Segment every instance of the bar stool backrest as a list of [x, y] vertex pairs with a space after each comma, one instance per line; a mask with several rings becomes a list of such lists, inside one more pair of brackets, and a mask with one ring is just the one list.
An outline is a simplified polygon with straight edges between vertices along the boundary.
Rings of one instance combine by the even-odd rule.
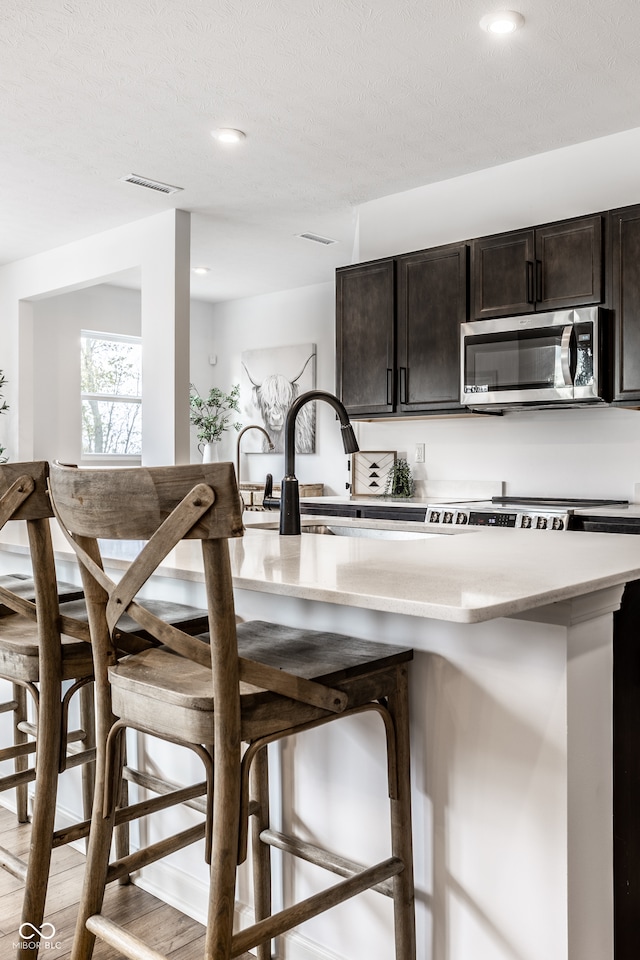
[[[96, 664], [116, 664], [119, 652], [112, 637], [115, 626], [124, 610], [160, 643], [212, 670], [214, 696], [221, 709], [219, 714], [239, 715], [239, 674], [232, 581], [227, 540], [243, 535], [242, 513], [233, 464], [219, 463], [164, 467], [100, 470], [88, 470], [52, 465], [50, 482], [56, 516], [80, 560]], [[208, 602], [210, 646], [154, 616], [137, 597], [137, 593], [181, 539], [201, 539], [203, 566]], [[117, 584], [103, 571], [98, 540], [146, 541]], [[108, 709], [108, 688], [105, 671], [96, 668], [96, 690], [104, 709]]]
[[26, 477], [29, 489], [23, 488], [25, 494], [11, 511], [7, 510], [0, 513], [0, 529], [9, 519], [24, 520], [50, 518], [53, 514], [47, 488], [48, 468], [48, 461], [34, 461], [32, 462], [8, 463], [0, 465], [0, 502], [8, 502], [5, 498], [14, 484]]
[[[55, 619], [58, 615], [58, 598], [49, 521], [53, 514], [47, 486], [49, 464], [45, 461], [0, 464], [0, 529], [11, 520], [26, 520], [29, 545], [31, 554], [36, 601], [39, 605], [41, 633], [46, 636], [55, 625]], [[0, 602], [10, 610], [36, 621], [36, 603], [22, 598], [11, 591], [0, 587]]]

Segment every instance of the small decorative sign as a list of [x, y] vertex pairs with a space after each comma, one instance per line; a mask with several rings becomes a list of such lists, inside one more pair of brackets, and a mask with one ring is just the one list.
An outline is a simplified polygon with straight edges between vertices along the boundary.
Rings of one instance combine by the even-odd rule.
[[352, 495], [357, 496], [379, 496], [384, 494], [388, 475], [396, 459], [396, 451], [360, 451], [352, 455]]

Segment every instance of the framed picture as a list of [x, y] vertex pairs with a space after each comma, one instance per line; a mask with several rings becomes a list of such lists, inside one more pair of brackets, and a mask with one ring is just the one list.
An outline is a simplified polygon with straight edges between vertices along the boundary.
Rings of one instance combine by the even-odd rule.
[[388, 474], [394, 463], [397, 455], [396, 451], [360, 451], [352, 455], [352, 496], [378, 496], [384, 493]]
[[[285, 437], [284, 428], [288, 409], [298, 396], [315, 387], [316, 344], [304, 344], [244, 351], [241, 355], [242, 370], [240, 380], [244, 420], [262, 427], [267, 431], [277, 453], [284, 453]], [[313, 400], [301, 408], [296, 419], [295, 449], [298, 454], [314, 453], [316, 432], [315, 410], [316, 404]], [[243, 449], [245, 453], [269, 453], [268, 441], [256, 431], [249, 432]]]

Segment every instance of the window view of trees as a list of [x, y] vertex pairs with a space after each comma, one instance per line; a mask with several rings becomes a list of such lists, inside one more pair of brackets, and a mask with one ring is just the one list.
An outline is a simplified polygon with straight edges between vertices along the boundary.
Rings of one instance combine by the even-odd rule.
[[139, 338], [83, 332], [81, 343], [82, 442], [82, 454], [121, 455], [141, 455], [141, 425], [141, 343]]

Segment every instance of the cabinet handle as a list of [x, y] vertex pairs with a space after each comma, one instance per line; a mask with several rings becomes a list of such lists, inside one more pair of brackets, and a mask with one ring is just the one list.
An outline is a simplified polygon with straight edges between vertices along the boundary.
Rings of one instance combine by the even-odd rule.
[[534, 293], [533, 270], [533, 261], [527, 260], [526, 263], [526, 301], [533, 304], [535, 302]]
[[536, 301], [540, 302], [543, 298], [542, 293], [542, 264], [541, 260], [536, 260]]
[[399, 367], [400, 379], [400, 404], [407, 404], [407, 368], [403, 367]]
[[387, 368], [387, 405], [393, 405], [393, 368]]

